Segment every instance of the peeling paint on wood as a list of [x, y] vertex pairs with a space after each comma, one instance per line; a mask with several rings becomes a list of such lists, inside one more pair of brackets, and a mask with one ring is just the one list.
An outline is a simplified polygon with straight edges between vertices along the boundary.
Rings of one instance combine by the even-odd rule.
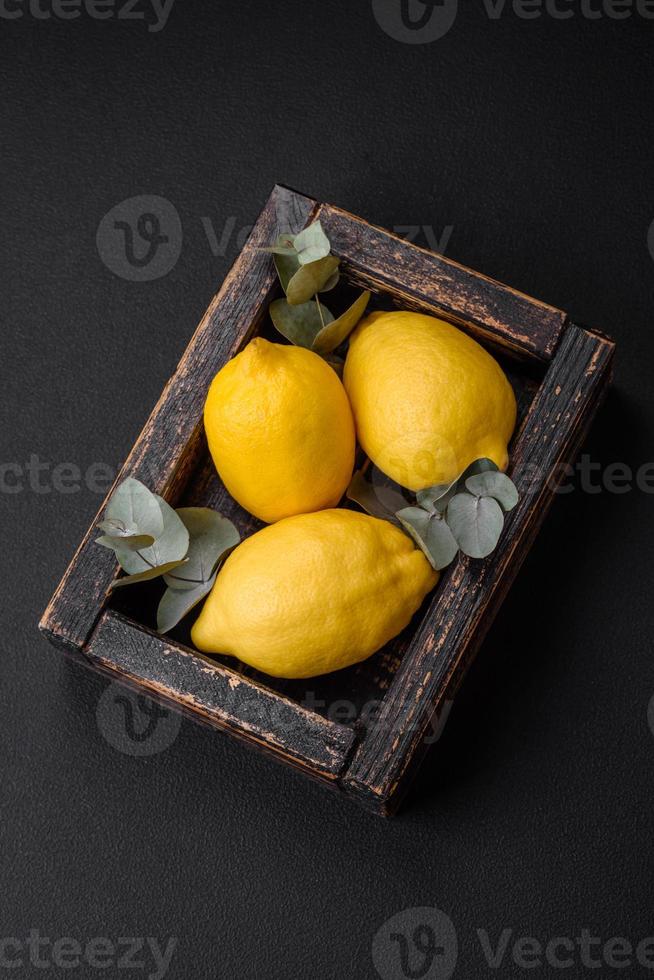
[[140, 626], [112, 610], [104, 612], [85, 652], [90, 661], [116, 672], [123, 679], [139, 682], [150, 691], [170, 703], [184, 705], [215, 726], [254, 742], [295, 765], [310, 770], [313, 775], [334, 781], [342, 771], [356, 738], [352, 729], [323, 718], [255, 682], [236, 675], [225, 667], [207, 662], [197, 653]]
[[385, 291], [414, 305], [418, 301], [426, 311], [439, 312], [483, 339], [493, 341], [503, 347], [547, 361], [551, 359], [562, 334], [567, 319], [565, 313], [471, 270], [451, 260], [421, 248], [330, 205], [321, 205], [318, 214], [335, 251], [347, 262], [350, 275], [361, 285], [374, 291]]

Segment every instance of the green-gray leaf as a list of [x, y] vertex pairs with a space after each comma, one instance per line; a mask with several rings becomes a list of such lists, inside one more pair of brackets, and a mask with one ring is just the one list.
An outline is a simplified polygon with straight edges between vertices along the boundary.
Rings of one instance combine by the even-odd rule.
[[459, 545], [447, 523], [436, 513], [429, 514], [420, 507], [409, 507], [399, 511], [396, 515], [403, 526], [422, 550], [434, 569], [440, 570], [451, 564], [459, 550]]
[[462, 488], [468, 478], [475, 475], [487, 472], [499, 472], [498, 466], [489, 458], [479, 458], [470, 464], [461, 475], [458, 480]]
[[187, 556], [188, 560], [179, 572], [165, 577], [166, 584], [176, 590], [194, 590], [197, 585], [206, 583], [212, 576], [219, 562], [229, 550], [233, 549], [240, 542], [240, 535], [233, 523], [219, 513], [209, 508], [192, 507], [178, 509], [177, 513], [188, 530], [190, 541]]
[[191, 589], [178, 590], [168, 587], [160, 601], [157, 612], [157, 627], [159, 632], [164, 633], [168, 632], [210, 592], [216, 580], [215, 574], [207, 581], [195, 586]]
[[122, 568], [130, 574], [139, 574], [146, 571], [152, 566], [156, 567], [164, 565], [170, 562], [178, 563], [185, 558], [189, 544], [189, 537], [188, 532], [182, 521], [177, 514], [164, 499], [155, 493], [154, 497], [161, 514], [163, 526], [163, 530], [151, 546], [137, 553], [122, 547], [116, 550], [117, 557]]
[[517, 489], [511, 479], [504, 473], [491, 471], [472, 476], [467, 479], [465, 485], [469, 492], [479, 497], [491, 497], [498, 501], [505, 511], [509, 511], [518, 504], [519, 497]]
[[180, 560], [186, 556], [189, 545], [189, 534], [181, 519], [173, 508], [159, 495], [155, 495], [162, 512], [164, 523], [164, 529], [162, 534], [154, 543], [151, 549], [156, 559], [157, 565], [166, 562]]
[[331, 323], [320, 330], [313, 343], [313, 350], [321, 354], [329, 353], [341, 344], [353, 330], [363, 315], [370, 298], [370, 291], [364, 291], [348, 309]]
[[294, 236], [293, 243], [296, 250], [299, 256], [300, 262], [303, 265], [316, 261], [328, 255], [330, 251], [330, 242], [323, 230], [319, 219], [310, 225], [298, 234]]
[[108, 518], [98, 523], [98, 528], [110, 536], [121, 537], [130, 537], [138, 534], [138, 527], [134, 521], [127, 522], [114, 518]]
[[449, 501], [456, 491], [457, 481], [452, 482], [454, 483], [437, 485], [417, 492], [416, 496], [417, 502], [420, 506], [431, 513], [437, 512], [442, 514], [445, 510]]
[[181, 561], [172, 561], [154, 568], [147, 568], [143, 571], [125, 576], [114, 581], [112, 584], [113, 589], [122, 587], [148, 580], [161, 576], [184, 564], [185, 559]]
[[286, 299], [281, 298], [272, 302], [269, 308], [269, 312], [273, 323], [276, 329], [293, 344], [311, 349], [312, 344], [317, 334], [323, 328], [323, 320], [325, 324], [332, 322], [334, 318], [328, 309], [322, 304], [320, 305], [323, 319], [321, 320], [317, 304], [313, 301], [297, 306], [290, 306]]
[[395, 513], [406, 506], [406, 500], [398, 493], [388, 486], [374, 485], [366, 480], [362, 472], [358, 470], [354, 475], [346, 491], [346, 497], [360, 506], [372, 516], [387, 520], [395, 524], [400, 524]]
[[115, 536], [105, 535], [96, 539], [96, 543], [114, 551], [125, 549], [132, 552], [147, 548], [154, 543], [154, 537], [147, 535]]
[[297, 305], [305, 303], [321, 290], [330, 279], [338, 267], [340, 260], [336, 257], [327, 255], [323, 258], [305, 265], [301, 265], [287, 284], [286, 291], [288, 302], [293, 305]]
[[290, 280], [294, 277], [300, 267], [297, 254], [294, 251], [289, 254], [274, 254], [274, 261], [279, 280], [285, 293], [286, 293]]
[[465, 492], [452, 497], [447, 510], [446, 519], [462, 551], [471, 558], [485, 558], [496, 548], [503, 526], [504, 518], [500, 505], [492, 497], [478, 497]]
[[338, 283], [340, 279], [340, 273], [338, 267], [332, 274], [325, 284], [321, 288], [319, 292], [323, 293], [332, 290]]
[[133, 478], [127, 478], [117, 488], [112, 495], [106, 510], [105, 520], [120, 522], [126, 526], [134, 527], [139, 534], [148, 534], [156, 540], [163, 532], [164, 525], [162, 512], [158, 505], [156, 497], [143, 483]]

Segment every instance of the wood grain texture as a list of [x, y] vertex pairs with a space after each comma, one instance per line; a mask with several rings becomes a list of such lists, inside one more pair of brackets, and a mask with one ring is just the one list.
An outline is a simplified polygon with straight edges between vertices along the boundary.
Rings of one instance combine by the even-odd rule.
[[445, 696], [451, 697], [476, 652], [518, 570], [553, 499], [561, 464], [573, 461], [599, 401], [609, 382], [614, 346], [610, 341], [570, 324], [515, 443], [510, 473], [520, 492], [519, 504], [506, 518], [504, 533], [496, 550], [483, 562], [461, 557], [445, 574], [424, 617], [414, 633], [412, 642], [386, 696], [377, 724], [363, 739], [344, 778], [344, 787], [367, 805], [385, 815], [394, 811], [407, 787], [409, 777], [425, 750], [425, 735]]
[[326, 203], [320, 207], [318, 214], [332, 244], [332, 251], [346, 261], [348, 276], [365, 288], [392, 294], [401, 306], [443, 315], [483, 340], [522, 355], [534, 356], [544, 361], [550, 361], [566, 323], [565, 313], [432, 252], [409, 243], [390, 232], [372, 225]]
[[245, 739], [317, 777], [333, 781], [341, 772], [353, 747], [355, 735], [351, 728], [330, 721], [300, 706], [269, 689], [208, 660], [200, 655], [144, 628], [111, 610], [102, 614], [85, 653], [92, 663], [114, 673], [118, 679], [138, 682], [141, 687], [160, 698], [185, 708], [209, 724]]
[[40, 622], [40, 630], [60, 645], [80, 649], [85, 644], [106, 601], [111, 584], [119, 571], [113, 553], [94, 544], [96, 526], [115, 487], [129, 475], [142, 480], [149, 488], [175, 503], [196, 463], [204, 441], [201, 422], [206, 392], [215, 373], [254, 333], [267, 308], [270, 293], [276, 284], [276, 275], [269, 255], [256, 250], [261, 246], [267, 245], [285, 230], [299, 231], [308, 222], [317, 205], [314, 201], [281, 187], [275, 187], [240, 254], [206, 312], [174, 374], [168, 383], [86, 536], [77, 551]]

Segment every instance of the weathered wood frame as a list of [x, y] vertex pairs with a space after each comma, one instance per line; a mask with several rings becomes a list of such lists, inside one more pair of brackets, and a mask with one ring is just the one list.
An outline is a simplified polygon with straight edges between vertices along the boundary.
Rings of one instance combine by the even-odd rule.
[[614, 344], [601, 334], [569, 323], [565, 314], [338, 209], [279, 186], [274, 189], [242, 251], [209, 308], [116, 480], [134, 475], [174, 504], [182, 493], [203, 448], [201, 418], [206, 391], [214, 373], [248, 341], [262, 322], [277, 282], [270, 256], [257, 250], [284, 231], [297, 231], [319, 216], [350, 280], [389, 297], [398, 305], [442, 315], [487, 344], [540, 369], [544, 376], [512, 447], [511, 473], [521, 494], [520, 504], [508, 516], [499, 548], [483, 563], [460, 558], [445, 574], [425, 611], [417, 618], [412, 639], [384, 697], [378, 717], [368, 730], [331, 721], [256, 681], [148, 629], [107, 607], [110, 586], [119, 571], [111, 553], [94, 545], [96, 520], [84, 538], [41, 620], [40, 629], [52, 641], [96, 668], [125, 681], [217, 728], [228, 731], [385, 814], [393, 813], [424, 751], [426, 732], [444, 700], [455, 692], [507, 592], [552, 501], [562, 465], [573, 461], [610, 378]]

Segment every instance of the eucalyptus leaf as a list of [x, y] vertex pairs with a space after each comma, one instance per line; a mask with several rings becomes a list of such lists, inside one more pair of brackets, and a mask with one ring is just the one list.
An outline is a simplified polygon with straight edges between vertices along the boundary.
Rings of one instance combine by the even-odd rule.
[[331, 248], [329, 240], [323, 230], [321, 225], [320, 220], [316, 220], [293, 238], [293, 243], [302, 265], [308, 264], [328, 256]]
[[491, 497], [498, 501], [505, 511], [509, 511], [518, 504], [519, 497], [517, 489], [511, 479], [505, 474], [499, 471], [481, 473], [467, 478], [465, 485], [469, 492], [479, 497]]
[[462, 551], [471, 558], [485, 558], [494, 550], [498, 542], [504, 523], [503, 511], [496, 500], [491, 497], [479, 497], [464, 492], [453, 497], [448, 506], [446, 520]]
[[295, 250], [291, 245], [290, 247], [279, 245], [272, 246], [259, 248], [258, 250], [265, 253], [271, 253], [275, 255], [292, 255], [296, 254]]
[[301, 264], [288, 283], [285, 291], [289, 303], [293, 305], [303, 304], [313, 297], [316, 293], [321, 291], [325, 285], [333, 276], [339, 265], [338, 257], [328, 255], [318, 260], [305, 265]]
[[420, 506], [431, 512], [444, 513], [450, 500], [458, 492], [463, 492], [466, 480], [475, 475], [490, 472], [498, 472], [498, 468], [492, 460], [485, 458], [480, 458], [469, 465], [459, 477], [450, 483], [440, 484], [417, 492], [416, 496], [417, 502]]
[[475, 475], [487, 472], [498, 472], [499, 468], [490, 458], [479, 458], [471, 463], [460, 476], [458, 481], [462, 488], [468, 478]]
[[[146, 561], [139, 552], [133, 552], [128, 547], [120, 545], [115, 545], [113, 549], [120, 567], [129, 575], [138, 575], [156, 567], [156, 564], [150, 560]], [[145, 549], [146, 554], [150, 549]], [[157, 574], [164, 574], [162, 572]]]
[[293, 306], [288, 303], [286, 299], [282, 298], [271, 302], [269, 312], [273, 323], [276, 329], [293, 344], [311, 349], [312, 344], [317, 334], [323, 327], [323, 320], [326, 325], [332, 322], [334, 318], [328, 309], [323, 304], [319, 304], [322, 312], [322, 321], [315, 301]]
[[279, 279], [285, 294], [291, 280], [300, 268], [299, 261], [297, 254], [293, 251], [292, 253], [274, 254], [274, 262]]
[[457, 481], [452, 483], [436, 485], [417, 492], [416, 496], [417, 502], [424, 509], [432, 513], [436, 512], [443, 513], [446, 508], [449, 501], [456, 491]]
[[338, 267], [332, 274], [325, 284], [321, 288], [319, 292], [323, 293], [332, 290], [338, 283], [340, 279], [340, 272]]
[[189, 545], [189, 537], [188, 532], [182, 521], [177, 514], [164, 499], [155, 493], [154, 497], [161, 514], [163, 526], [163, 530], [151, 546], [138, 552], [134, 552], [122, 547], [115, 549], [117, 557], [122, 568], [131, 575], [143, 573], [150, 568], [162, 566], [172, 562], [176, 564], [186, 557]]
[[170, 587], [166, 589], [160, 601], [157, 611], [157, 628], [159, 632], [166, 633], [179, 623], [211, 590], [216, 580], [215, 573], [209, 580], [195, 586], [191, 589], [178, 590]]
[[165, 577], [166, 584], [176, 590], [194, 590], [198, 585], [206, 583], [213, 575], [218, 564], [225, 554], [236, 546], [240, 540], [240, 534], [232, 522], [211, 508], [192, 507], [180, 508], [177, 512], [188, 532], [190, 541], [185, 566], [177, 572]]
[[162, 512], [164, 523], [164, 530], [160, 537], [156, 539], [151, 549], [157, 564], [161, 564], [170, 561], [175, 561], [183, 559], [187, 553], [189, 545], [189, 534], [181, 519], [173, 508], [159, 495], [155, 495]]
[[114, 518], [108, 518], [98, 523], [98, 528], [110, 536], [123, 537], [131, 537], [138, 534], [138, 528], [135, 522], [131, 521], [127, 522]]
[[329, 353], [337, 348], [350, 334], [364, 314], [370, 298], [370, 291], [364, 291], [357, 299], [344, 313], [320, 330], [313, 343], [312, 349], [321, 354]]
[[112, 584], [112, 588], [114, 589], [149, 580], [163, 575], [184, 564], [185, 558], [181, 561], [173, 561], [166, 563], [154, 568], [147, 568], [143, 571], [125, 576], [116, 580]]
[[105, 519], [114, 522], [119, 522], [126, 526], [132, 527], [140, 534], [148, 534], [156, 540], [164, 531], [164, 519], [156, 497], [144, 484], [133, 478], [128, 478], [117, 487], [112, 495], [106, 510]]
[[396, 515], [401, 524], [422, 550], [434, 569], [440, 570], [451, 564], [459, 550], [459, 545], [451, 530], [445, 520], [436, 513], [428, 513], [420, 507], [409, 507], [399, 511]]
[[96, 543], [102, 546], [115, 551], [122, 549], [126, 549], [131, 552], [147, 548], [154, 543], [154, 537], [147, 535], [115, 536], [105, 535], [96, 539]]
[[400, 524], [396, 515], [396, 511], [406, 506], [406, 501], [400, 494], [388, 487], [375, 486], [366, 479], [361, 471], [356, 471], [346, 491], [346, 497], [360, 506], [372, 516], [387, 520], [395, 524]]

